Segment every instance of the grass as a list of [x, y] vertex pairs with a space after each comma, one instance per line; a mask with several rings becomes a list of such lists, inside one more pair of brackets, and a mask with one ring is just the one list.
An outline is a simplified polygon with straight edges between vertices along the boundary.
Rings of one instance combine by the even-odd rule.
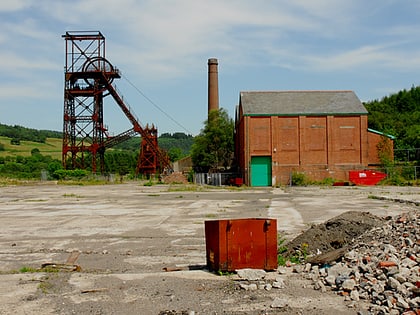
[[31, 156], [31, 151], [36, 148], [39, 150], [42, 155], [46, 156], [50, 156], [55, 159], [61, 160], [62, 154], [62, 139], [56, 138], [47, 138], [45, 143], [41, 143], [21, 140], [19, 145], [14, 145], [10, 144], [11, 138], [0, 136], [0, 143], [4, 145], [4, 151], [0, 151], [0, 157], [13, 156]]
[[170, 184], [167, 191], [170, 192], [184, 192], [182, 191], [191, 192], [203, 191], [205, 190], [202, 186], [191, 184], [186, 185], [186, 184], [179, 185], [175, 184]]
[[19, 273], [34, 273], [39, 272], [39, 270], [31, 267], [23, 266], [25, 267], [23, 267], [19, 269]]
[[13, 273], [36, 273], [41, 272], [52, 273], [56, 273], [60, 271], [56, 268], [51, 267], [49, 266], [42, 268], [39, 269], [27, 266], [23, 266], [16, 272], [10, 272]]
[[73, 193], [68, 194], [66, 193], [62, 195], [64, 196], [62, 197], [67, 198], [75, 198], [79, 199], [80, 198], [85, 198], [81, 195], [77, 195]]

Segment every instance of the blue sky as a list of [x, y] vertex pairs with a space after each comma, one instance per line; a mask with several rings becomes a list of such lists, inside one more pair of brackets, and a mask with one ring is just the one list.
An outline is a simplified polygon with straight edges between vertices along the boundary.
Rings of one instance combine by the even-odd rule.
[[[210, 1], [194, 0], [14, 0], [0, 2], [0, 123], [42, 129], [63, 131], [64, 40], [61, 36], [67, 31], [100, 31], [106, 38], [106, 55], [108, 60], [122, 71], [123, 78], [116, 82], [118, 88], [142, 124], [154, 124], [160, 133], [184, 132], [195, 135], [199, 133], [207, 116], [207, 59], [215, 58], [219, 59], [219, 103], [233, 119], [240, 91], [273, 90], [353, 90], [362, 101], [370, 101], [420, 84], [420, 0], [357, 0], [349, 1], [327, 0], [258, 0], [216, 0]], [[130, 123], [111, 99], [105, 103], [104, 120], [111, 133], [118, 133], [131, 128]]]

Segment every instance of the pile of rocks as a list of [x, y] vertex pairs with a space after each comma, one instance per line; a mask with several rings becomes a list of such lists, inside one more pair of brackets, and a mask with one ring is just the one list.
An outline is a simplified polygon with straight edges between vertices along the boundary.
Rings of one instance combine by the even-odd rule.
[[312, 280], [315, 289], [323, 291], [333, 291], [345, 297], [349, 307], [357, 307], [358, 301], [362, 299], [370, 303], [370, 308], [364, 313], [359, 311], [359, 314], [420, 314], [420, 211], [413, 211], [387, 220], [383, 226], [376, 227], [354, 240], [353, 245], [348, 247], [340, 258], [327, 264], [307, 264], [306, 266], [298, 265], [293, 268], [295, 272], [304, 274], [305, 277]]
[[162, 177], [162, 182], [168, 184], [188, 184], [188, 180], [186, 176], [183, 173], [179, 172], [173, 172], [172, 174], [166, 175]]

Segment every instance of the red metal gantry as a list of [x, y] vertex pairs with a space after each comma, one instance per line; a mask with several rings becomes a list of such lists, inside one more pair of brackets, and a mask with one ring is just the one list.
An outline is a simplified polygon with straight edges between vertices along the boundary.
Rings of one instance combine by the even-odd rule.
[[[121, 78], [120, 72], [105, 57], [105, 37], [99, 32], [67, 32], [63, 37], [66, 43], [63, 133], [62, 162], [65, 169], [87, 168], [90, 164], [92, 172], [97, 172], [99, 163], [100, 172], [104, 173], [105, 169], [104, 156], [106, 148], [129, 139], [138, 133], [142, 139], [139, 157], [136, 172], [149, 175], [158, 172], [171, 171], [171, 165], [167, 154], [158, 147], [157, 138], [157, 130], [154, 126], [143, 128], [123, 100], [112, 83], [114, 79]], [[103, 99], [110, 94], [134, 127], [114, 137], [109, 136], [108, 131], [104, 124], [103, 105]]]

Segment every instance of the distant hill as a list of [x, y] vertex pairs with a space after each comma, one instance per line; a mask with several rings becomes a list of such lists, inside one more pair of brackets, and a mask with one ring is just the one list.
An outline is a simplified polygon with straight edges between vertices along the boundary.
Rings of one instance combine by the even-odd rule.
[[23, 140], [20, 141], [19, 144], [12, 144], [13, 138], [6, 137], [4, 136], [0, 136], [0, 157], [13, 156], [11, 157], [21, 156], [25, 157], [30, 156], [33, 149], [38, 149], [41, 154], [45, 156], [50, 156], [54, 159], [61, 160], [62, 140], [61, 138], [46, 138], [44, 142], [39, 142]]
[[7, 138], [22, 140], [30, 141], [34, 142], [45, 143], [47, 138], [62, 138], [62, 132], [53, 131], [47, 130], [40, 130], [28, 128], [21, 126], [16, 125], [12, 126], [6, 125], [0, 123], [0, 136], [9, 137]]
[[[380, 99], [364, 103], [369, 113], [368, 122], [370, 128], [392, 135], [396, 137], [395, 144], [396, 153], [401, 152], [405, 152], [405, 150], [420, 151], [420, 87], [413, 86], [410, 90], [403, 90]], [[416, 156], [418, 160], [420, 156]]]
[[[62, 139], [62, 132], [47, 130], [38, 130], [16, 125], [12, 126], [0, 124], [0, 156], [18, 156], [16, 155], [26, 156], [31, 154], [31, 150], [37, 148], [44, 155], [50, 155], [55, 158], [61, 159]], [[178, 132], [173, 134], [165, 133], [158, 137], [158, 142], [159, 146], [170, 153], [170, 157], [174, 159], [178, 159], [189, 154], [193, 141], [193, 136]], [[113, 147], [113, 149], [120, 150], [124, 150], [136, 152], [140, 149], [141, 137], [134, 137]]]

